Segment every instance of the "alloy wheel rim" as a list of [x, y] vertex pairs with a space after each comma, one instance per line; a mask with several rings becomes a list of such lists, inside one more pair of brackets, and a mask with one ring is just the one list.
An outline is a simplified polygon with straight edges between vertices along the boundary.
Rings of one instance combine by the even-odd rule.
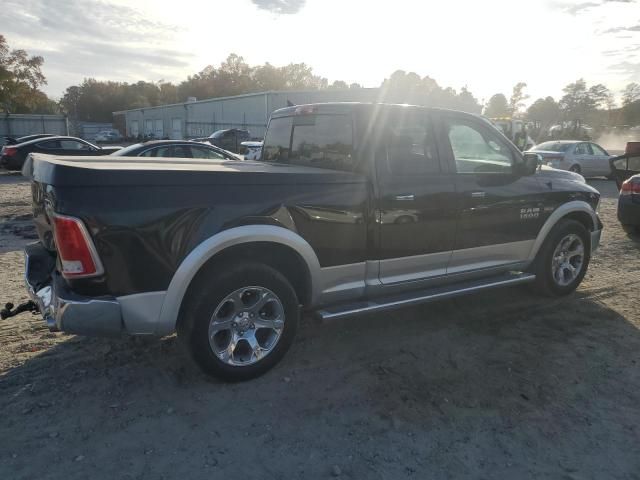
[[281, 336], [284, 326], [285, 319], [284, 308], [279, 298], [269, 289], [257, 286], [248, 286], [236, 290], [225, 297], [217, 306], [210, 320], [208, 332], [210, 347], [218, 359], [231, 366], [245, 366], [254, 364], [263, 359], [273, 351]]
[[572, 283], [581, 274], [584, 264], [584, 253], [585, 249], [583, 240], [576, 234], [569, 234], [562, 238], [555, 250], [552, 259], [552, 272], [555, 283], [560, 286], [566, 286]]

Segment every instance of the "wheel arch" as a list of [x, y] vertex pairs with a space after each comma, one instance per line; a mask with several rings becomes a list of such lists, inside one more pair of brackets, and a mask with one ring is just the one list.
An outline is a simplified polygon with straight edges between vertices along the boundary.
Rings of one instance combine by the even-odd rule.
[[595, 211], [586, 201], [575, 200], [566, 203], [557, 208], [544, 223], [534, 242], [529, 255], [529, 260], [533, 261], [548, 235], [556, 224], [564, 219], [571, 219], [582, 223], [589, 232], [593, 232], [597, 228], [598, 222]]
[[247, 225], [226, 230], [209, 238], [196, 247], [182, 262], [172, 278], [162, 305], [155, 333], [157, 335], [165, 335], [175, 331], [183, 301], [199, 275], [232, 258], [253, 259], [274, 267], [286, 275], [293, 275], [292, 284], [301, 302], [305, 305], [313, 304], [317, 298], [319, 285], [320, 265], [317, 257], [311, 246], [298, 234], [282, 227], [267, 225]]

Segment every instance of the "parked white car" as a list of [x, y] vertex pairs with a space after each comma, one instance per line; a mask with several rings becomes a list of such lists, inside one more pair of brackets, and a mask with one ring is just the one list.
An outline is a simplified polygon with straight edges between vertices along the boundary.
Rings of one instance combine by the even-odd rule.
[[112, 142], [116, 141], [117, 142], [123, 139], [122, 135], [116, 130], [114, 129], [112, 130], [106, 130], [98, 132], [95, 136], [94, 140], [97, 142]]
[[263, 143], [259, 141], [246, 141], [241, 143], [242, 147], [245, 152], [244, 157], [245, 160], [258, 160], [260, 159]]
[[540, 154], [543, 158], [543, 163], [557, 169], [566, 170], [578, 173], [585, 177], [605, 176], [610, 178], [611, 170], [609, 159], [613, 157], [603, 148], [596, 143], [585, 141], [568, 140], [564, 141], [552, 141], [544, 142], [534, 147], [529, 151]]

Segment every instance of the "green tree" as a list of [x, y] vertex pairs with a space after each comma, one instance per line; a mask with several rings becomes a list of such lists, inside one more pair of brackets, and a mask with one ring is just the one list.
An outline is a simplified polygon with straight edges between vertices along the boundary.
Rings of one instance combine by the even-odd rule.
[[552, 97], [548, 96], [549, 97], [537, 99], [527, 110], [527, 119], [534, 121], [539, 121], [545, 123], [553, 123], [560, 120], [561, 114], [560, 108], [557, 102]]
[[489, 100], [486, 105], [483, 114], [487, 117], [492, 118], [501, 117], [505, 117], [510, 115], [510, 107], [504, 94], [499, 93], [493, 95]]
[[338, 90], [348, 89], [349, 87], [349, 85], [345, 82], [340, 80], [336, 80], [327, 88], [332, 89], [340, 89]]
[[625, 88], [622, 93], [622, 102], [623, 106], [630, 104], [640, 99], [640, 84], [633, 82], [628, 84], [627, 84]]
[[559, 105], [566, 118], [570, 120], [581, 119], [596, 108], [589, 94], [586, 83], [583, 79], [580, 79], [575, 82], [567, 85], [563, 88], [564, 96], [559, 100]]
[[526, 117], [529, 121], [533, 122], [536, 127], [531, 130], [530, 133], [537, 141], [541, 141], [545, 136], [551, 126], [558, 123], [562, 118], [562, 114], [558, 103], [550, 96], [537, 99], [527, 110]]
[[590, 108], [594, 109], [607, 108], [613, 103], [613, 96], [609, 89], [605, 85], [601, 84], [597, 84], [592, 86], [588, 89], [587, 94], [588, 99]]
[[449, 87], [442, 89], [435, 80], [427, 76], [422, 78], [414, 72], [406, 72], [402, 70], [397, 70], [389, 78], [384, 80], [380, 87], [380, 101], [388, 103], [402, 103], [447, 108], [456, 109], [474, 113], [479, 113], [482, 109], [477, 100], [466, 87], [462, 88], [459, 94], [453, 89]]
[[631, 125], [640, 125], [640, 99], [631, 102], [626, 104], [622, 109], [623, 118], [625, 123]]
[[41, 70], [44, 60], [42, 56], [30, 56], [25, 50], [17, 49], [11, 50], [4, 36], [0, 34], [0, 109], [12, 113], [55, 113], [55, 103], [49, 100], [46, 95], [38, 88], [46, 84], [46, 79]]
[[527, 84], [523, 82], [519, 82], [513, 87], [512, 94], [509, 101], [509, 111], [511, 116], [516, 116], [521, 108], [524, 107], [524, 101], [529, 98], [529, 95], [524, 93], [524, 90], [527, 86]]

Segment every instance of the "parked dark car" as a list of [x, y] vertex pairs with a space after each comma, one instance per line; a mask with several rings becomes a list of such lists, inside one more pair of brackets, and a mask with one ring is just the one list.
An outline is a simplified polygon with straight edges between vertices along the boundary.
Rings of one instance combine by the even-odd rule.
[[109, 162], [93, 158], [34, 156], [32, 180], [34, 219], [40, 241], [26, 247], [26, 276], [28, 289], [51, 330], [93, 335], [131, 334], [164, 336], [177, 330], [200, 366], [209, 373], [232, 381], [258, 376], [277, 364], [293, 342], [302, 310], [326, 320], [381, 311], [498, 287], [531, 282], [536, 289], [551, 296], [567, 295], [577, 288], [599, 243], [602, 225], [596, 212], [601, 195], [577, 174], [538, 167], [539, 155], [522, 153], [484, 118], [466, 113], [407, 106], [356, 103], [305, 105], [274, 111], [267, 129], [261, 161], [182, 162], [171, 159], [125, 159]]
[[156, 140], [132, 145], [113, 152], [111, 155], [132, 157], [136, 156], [149, 157], [168, 157], [181, 158], [210, 159], [219, 160], [223, 159], [232, 160], [240, 160], [236, 156], [220, 148], [207, 144], [190, 141], [172, 140]]
[[631, 177], [627, 179], [622, 183], [619, 196], [617, 213], [619, 221], [625, 230], [629, 232], [640, 232], [640, 174]]
[[32, 140], [40, 138], [50, 137], [57, 136], [54, 134], [33, 134], [16, 138], [14, 137], [5, 137], [4, 145], [13, 145], [26, 142]]
[[44, 153], [53, 155], [94, 156], [108, 155], [114, 151], [122, 148], [120, 147], [99, 147], [79, 138], [66, 136], [51, 136], [49, 137], [39, 138], [30, 140], [14, 145], [4, 145], [0, 151], [0, 166], [8, 170], [21, 170], [27, 157], [31, 153]]
[[620, 191], [619, 195], [617, 215], [621, 224], [626, 231], [640, 231], [640, 142], [628, 142], [623, 155], [611, 159], [611, 166], [612, 174]]
[[211, 144], [219, 147], [225, 150], [236, 153], [240, 153], [242, 149], [241, 143], [251, 139], [250, 132], [246, 130], [233, 128], [233, 129], [218, 130], [208, 137], [207, 141]]

